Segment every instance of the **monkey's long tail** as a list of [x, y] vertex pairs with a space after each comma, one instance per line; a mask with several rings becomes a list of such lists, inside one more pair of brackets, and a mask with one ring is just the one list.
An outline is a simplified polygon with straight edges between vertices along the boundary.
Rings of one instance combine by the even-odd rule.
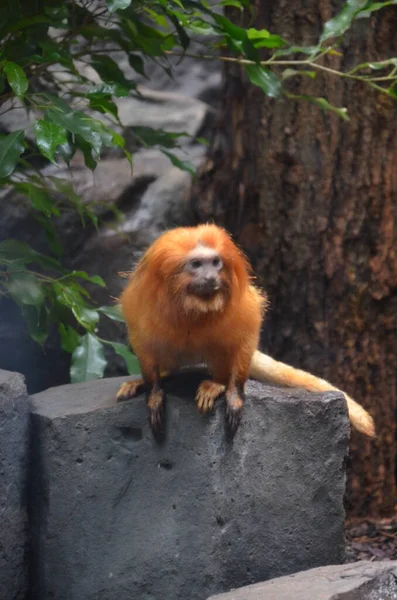
[[252, 358], [250, 368], [250, 376], [260, 381], [267, 381], [291, 387], [300, 387], [310, 391], [338, 391], [343, 393], [346, 398], [349, 418], [354, 428], [369, 437], [374, 438], [376, 434], [373, 420], [366, 410], [344, 392], [323, 379], [318, 378], [310, 373], [295, 368], [273, 359], [269, 356], [256, 350]]

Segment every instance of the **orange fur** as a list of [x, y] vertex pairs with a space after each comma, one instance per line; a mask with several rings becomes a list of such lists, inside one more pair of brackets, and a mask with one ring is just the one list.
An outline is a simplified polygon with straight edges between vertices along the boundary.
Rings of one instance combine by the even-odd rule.
[[[225, 231], [214, 225], [208, 224], [195, 227], [178, 228], [165, 232], [151, 246], [137, 265], [121, 298], [122, 310], [127, 323], [129, 340], [140, 363], [144, 379], [158, 391], [149, 393], [149, 407], [155, 403], [150, 398], [155, 394], [157, 406], [162, 393], [158, 392], [160, 372], [174, 371], [183, 366], [202, 363], [207, 365], [215, 383], [204, 382], [198, 392], [197, 400], [200, 410], [210, 410], [217, 396], [226, 389], [227, 419], [233, 433], [237, 428], [242, 407], [241, 391], [250, 373], [260, 380], [269, 379], [288, 385], [297, 385], [312, 390], [335, 389], [331, 385], [308, 374], [277, 362], [263, 354], [256, 352], [262, 319], [267, 303], [266, 296], [252, 284], [249, 263]], [[187, 292], [190, 275], [182, 268], [188, 257], [200, 254], [200, 248], [214, 250], [222, 258], [223, 266], [220, 276], [224, 286], [208, 299]], [[362, 424], [358, 428], [371, 437], [374, 433], [371, 417], [358, 405]], [[353, 425], [357, 426], [355, 410], [351, 410], [350, 398], [346, 396]], [[119, 394], [121, 400], [129, 395], [124, 392]], [[155, 420], [158, 426], [159, 414]]]
[[[122, 309], [126, 319], [130, 342], [139, 360], [143, 356], [147, 357], [162, 370], [171, 371], [187, 364], [205, 362], [219, 377], [219, 383], [227, 384], [231, 367], [238, 378], [247, 379], [251, 357], [258, 344], [263, 302], [261, 294], [250, 284], [247, 262], [224, 231], [213, 225], [203, 225], [198, 227], [173, 229], [160, 236], [148, 250], [133, 273], [121, 299]], [[180, 269], [188, 253], [196, 247], [199, 242], [217, 250], [224, 260], [226, 276], [230, 281], [230, 295], [219, 294], [207, 301], [192, 295], [186, 296], [187, 275], [181, 274]]]

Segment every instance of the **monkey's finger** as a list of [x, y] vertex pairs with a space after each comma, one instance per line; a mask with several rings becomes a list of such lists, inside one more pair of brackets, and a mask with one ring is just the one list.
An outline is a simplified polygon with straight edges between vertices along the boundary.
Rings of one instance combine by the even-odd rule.
[[121, 385], [116, 395], [116, 401], [119, 402], [128, 400], [138, 395], [144, 386], [144, 381], [140, 378], [131, 381], [125, 382]]
[[226, 406], [226, 424], [227, 432], [231, 439], [234, 437], [241, 421], [243, 404], [241, 398], [237, 398], [232, 401], [227, 401]]
[[225, 386], [210, 380], [204, 380], [200, 385], [196, 394], [196, 401], [198, 409], [202, 414], [204, 414], [212, 410], [214, 406], [215, 401], [225, 390]]
[[164, 403], [163, 401], [164, 395], [162, 391], [157, 391], [151, 393], [148, 399], [149, 419], [150, 426], [153, 434], [156, 439], [160, 439], [164, 432]]

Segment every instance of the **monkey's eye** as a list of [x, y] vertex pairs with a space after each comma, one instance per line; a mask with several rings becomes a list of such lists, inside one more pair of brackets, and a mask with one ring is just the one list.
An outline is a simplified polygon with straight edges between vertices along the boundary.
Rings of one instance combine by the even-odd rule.
[[219, 269], [223, 267], [222, 262], [220, 258], [218, 257], [217, 257], [212, 260], [212, 264], [214, 267]]
[[193, 269], [198, 269], [202, 266], [202, 262], [200, 260], [196, 259], [193, 259], [190, 264]]

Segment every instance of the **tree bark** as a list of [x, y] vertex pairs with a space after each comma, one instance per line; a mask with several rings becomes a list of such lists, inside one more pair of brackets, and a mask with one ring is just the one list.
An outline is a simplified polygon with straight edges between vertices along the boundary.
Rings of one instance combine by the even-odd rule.
[[[229, 229], [251, 260], [259, 283], [268, 292], [271, 304], [263, 330], [263, 348], [278, 358], [327, 378], [344, 389], [369, 410], [375, 419], [378, 437], [374, 443], [352, 432], [346, 508], [351, 515], [377, 515], [391, 513], [396, 498], [397, 306], [397, 104], [365, 86], [334, 77], [318, 75], [314, 82], [302, 77], [291, 79], [290, 91], [325, 97], [334, 105], [347, 107], [352, 120], [348, 123], [310, 104], [288, 100], [267, 99], [261, 90], [249, 84], [239, 65], [224, 64], [223, 105], [212, 141], [207, 162], [193, 191], [192, 201], [198, 221], [211, 219]], [[268, 29], [297, 44], [311, 44], [317, 41], [324, 22], [334, 16], [344, 3], [314, 0], [257, 2], [255, 27]], [[355, 23], [341, 50], [342, 55], [330, 58], [324, 65], [346, 70], [367, 59], [380, 60], [397, 54], [397, 10], [392, 8], [378, 12], [370, 21], [363, 19]], [[241, 20], [233, 8], [229, 15], [234, 22]]]

